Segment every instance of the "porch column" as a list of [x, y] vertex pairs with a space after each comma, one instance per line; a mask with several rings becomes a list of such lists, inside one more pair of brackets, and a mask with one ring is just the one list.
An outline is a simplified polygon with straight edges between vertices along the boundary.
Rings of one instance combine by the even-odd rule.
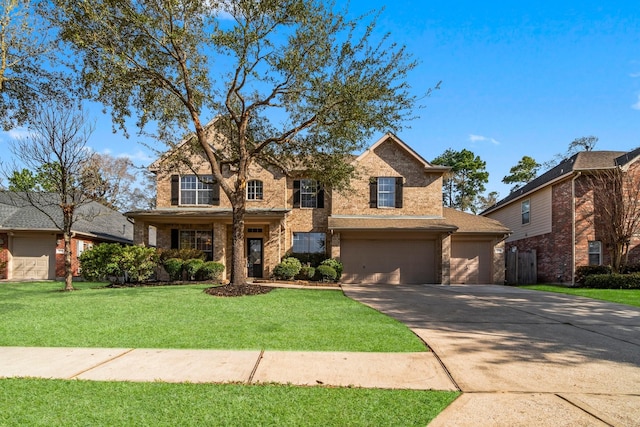
[[149, 224], [146, 222], [139, 219], [136, 219], [134, 223], [134, 228], [133, 243], [136, 245], [145, 246], [149, 246]]
[[340, 246], [341, 236], [339, 232], [333, 232], [329, 235], [331, 235], [331, 241], [330, 254], [331, 258], [339, 259], [341, 254], [340, 251]]

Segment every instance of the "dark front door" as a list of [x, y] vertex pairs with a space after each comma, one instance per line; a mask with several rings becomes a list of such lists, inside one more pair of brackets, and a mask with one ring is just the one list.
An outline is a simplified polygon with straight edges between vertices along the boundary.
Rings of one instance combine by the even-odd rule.
[[247, 251], [248, 277], [261, 278], [263, 275], [263, 238], [247, 238]]

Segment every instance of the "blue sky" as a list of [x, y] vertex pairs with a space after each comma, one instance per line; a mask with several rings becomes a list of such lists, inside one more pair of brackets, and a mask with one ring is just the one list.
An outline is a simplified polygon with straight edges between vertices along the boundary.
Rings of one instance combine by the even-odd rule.
[[[421, 65], [407, 78], [418, 96], [441, 80], [441, 88], [424, 101], [425, 106], [398, 136], [425, 158], [431, 160], [449, 148], [456, 150], [469, 149], [486, 161], [490, 176], [486, 191], [498, 191], [503, 198], [510, 189], [500, 181], [524, 154], [531, 156], [541, 163], [566, 150], [569, 143], [577, 137], [593, 135], [599, 138], [596, 150], [630, 150], [640, 145], [640, 1], [552, 1], [526, 2], [510, 1], [352, 0], [350, 10], [355, 14], [384, 7], [378, 30], [391, 32], [393, 40], [405, 45]], [[92, 112], [99, 125], [90, 143], [96, 151], [129, 156], [139, 165], [147, 165], [155, 155], [138, 142], [133, 128], [129, 141], [119, 134], [112, 134], [109, 117], [100, 115], [100, 107]]]

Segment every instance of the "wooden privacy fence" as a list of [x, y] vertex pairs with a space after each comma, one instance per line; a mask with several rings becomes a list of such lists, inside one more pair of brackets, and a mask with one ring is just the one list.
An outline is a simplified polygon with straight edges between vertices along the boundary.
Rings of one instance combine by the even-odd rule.
[[520, 284], [533, 284], [537, 283], [537, 263], [536, 252], [535, 250], [523, 251], [522, 252], [517, 250], [513, 251], [509, 250], [506, 255], [506, 283], [511, 285]]

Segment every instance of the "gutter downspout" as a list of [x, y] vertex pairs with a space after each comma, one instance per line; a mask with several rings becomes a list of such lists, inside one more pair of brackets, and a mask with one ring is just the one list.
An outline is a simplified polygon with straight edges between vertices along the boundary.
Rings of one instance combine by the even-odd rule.
[[571, 285], [575, 287], [575, 278], [576, 268], [575, 264], [576, 254], [576, 213], [575, 190], [575, 182], [582, 174], [582, 172], [578, 172], [572, 179], [571, 191], [572, 205], [572, 252], [571, 281]]

